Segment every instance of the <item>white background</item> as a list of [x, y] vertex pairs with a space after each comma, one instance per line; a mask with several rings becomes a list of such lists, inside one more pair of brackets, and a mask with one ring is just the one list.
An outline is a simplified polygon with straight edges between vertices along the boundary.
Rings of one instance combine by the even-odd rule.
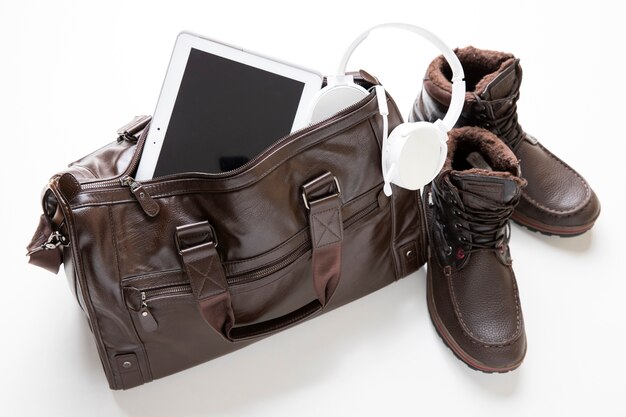
[[[623, 170], [624, 152], [624, 14], [607, 2], [562, 3], [542, 1], [350, 2], [254, 2], [169, 2], [167, 9], [153, 2], [1, 1], [0, 10], [1, 229], [0, 241], [2, 289], [0, 295], [0, 416], [300, 416], [447, 415], [484, 416], [577, 415], [625, 416], [624, 299], [626, 293], [624, 208], [626, 204]], [[503, 375], [489, 375], [470, 370], [445, 347], [431, 325], [426, 306], [424, 269], [393, 285], [338, 310], [222, 358], [125, 392], [109, 391], [87, 323], [71, 295], [64, 278], [26, 264], [24, 248], [33, 234], [40, 211], [39, 193], [49, 177], [70, 162], [115, 139], [115, 130], [137, 114], [152, 114], [177, 32], [186, 29], [332, 74], [347, 45], [366, 27], [388, 21], [410, 22], [431, 29], [453, 47], [467, 45], [512, 52], [520, 58], [525, 72], [519, 111], [521, 124], [589, 180], [602, 201], [602, 213], [591, 233], [568, 239], [546, 237], [514, 226], [511, 244], [520, 289], [529, 346], [526, 359], [519, 370]], [[364, 68], [378, 75], [406, 115], [428, 63], [437, 53], [432, 47], [410, 34], [396, 31], [374, 36], [354, 55], [350, 69]]]

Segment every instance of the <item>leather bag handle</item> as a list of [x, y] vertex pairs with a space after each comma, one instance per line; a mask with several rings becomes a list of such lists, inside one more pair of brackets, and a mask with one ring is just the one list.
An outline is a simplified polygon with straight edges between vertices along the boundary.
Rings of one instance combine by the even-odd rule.
[[309, 303], [285, 315], [255, 324], [241, 326], [237, 326], [226, 277], [216, 248], [218, 244], [214, 230], [207, 221], [176, 227], [176, 240], [186, 273], [190, 281], [192, 291], [203, 319], [214, 329], [228, 341], [234, 342], [270, 334], [296, 324], [321, 311], [328, 303], [338, 286], [341, 270], [341, 245], [343, 238], [343, 229], [339, 183], [333, 175], [329, 172], [302, 186], [302, 194], [305, 205], [309, 211], [309, 224], [312, 249], [312, 268], [313, 284], [317, 298]]

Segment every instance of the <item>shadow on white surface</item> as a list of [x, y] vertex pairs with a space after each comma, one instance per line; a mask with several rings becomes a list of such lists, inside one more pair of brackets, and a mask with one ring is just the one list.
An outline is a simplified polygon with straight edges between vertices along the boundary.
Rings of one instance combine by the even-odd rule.
[[[625, 201], [623, 168], [626, 144], [616, 124], [596, 121], [622, 121], [626, 86], [598, 70], [610, 55], [616, 68], [621, 68], [626, 27], [618, 2], [569, 2], [567, 9], [557, 2], [529, 1], [514, 10], [492, 0], [475, 8], [454, 0], [443, 13], [439, 2], [363, 2], [359, 4], [317, 1], [315, 9], [325, 19], [305, 18], [301, 8], [262, 2], [168, 2], [60, 2], [0, 2], [0, 31], [5, 39], [0, 112], [4, 118], [4, 160], [0, 167], [5, 204], [0, 205], [4, 225], [0, 327], [3, 332], [0, 396], [0, 416], [108, 417], [127, 416], [411, 416], [428, 415], [499, 416], [624, 416], [624, 380], [626, 361], [621, 360], [626, 340], [623, 309], [626, 287], [620, 253], [624, 231], [622, 214]], [[347, 306], [230, 355], [128, 391], [109, 391], [88, 326], [65, 285], [25, 264], [23, 246], [29, 240], [41, 210], [39, 192], [51, 174], [114, 138], [114, 130], [130, 116], [153, 111], [176, 32], [187, 29], [331, 73], [348, 43], [370, 25], [397, 20], [420, 24], [436, 32], [452, 47], [467, 45], [516, 53], [525, 71], [519, 110], [521, 124], [587, 178], [602, 201], [602, 213], [592, 232], [569, 240], [545, 236], [514, 226], [512, 248], [528, 335], [529, 353], [520, 369], [504, 375], [485, 375], [467, 368], [443, 344], [432, 327], [425, 304], [424, 271]], [[364, 46], [352, 62], [378, 76], [403, 109], [410, 109], [431, 54], [411, 37], [396, 36], [384, 50]]]
[[[344, 307], [243, 349], [196, 367], [127, 391], [117, 391], [112, 394], [119, 407], [131, 416], [216, 415], [251, 412], [262, 403], [292, 397], [296, 391], [318, 388], [333, 381], [335, 369], [341, 368], [343, 363], [362, 348], [370, 349], [377, 343], [383, 344], [395, 333], [402, 331], [401, 318], [415, 301], [415, 296], [424, 299], [423, 279], [419, 279], [421, 287], [416, 292], [416, 279], [415, 274], [402, 281]], [[412, 317], [416, 320], [427, 320], [427, 317]], [[371, 334], [376, 334], [374, 343]], [[423, 270], [416, 274], [425, 274]]]
[[470, 384], [472, 388], [476, 388], [489, 396], [507, 398], [515, 395], [522, 380], [524, 363], [518, 369], [505, 373], [486, 373], [472, 369], [459, 359], [456, 356], [451, 349], [447, 347], [437, 332], [433, 325], [431, 325], [431, 331], [434, 342], [439, 345], [441, 356], [445, 356], [445, 365], [446, 369], [440, 371], [449, 375], [453, 373], [454, 379], [465, 380]]
[[[549, 236], [538, 232], [532, 231], [523, 226], [515, 225], [515, 229], [514, 234], [523, 233], [531, 237], [549, 245], [554, 248], [569, 252], [579, 253], [581, 254], [586, 252], [591, 248], [593, 240], [594, 231], [593, 229], [581, 235], [570, 237]], [[511, 239], [514, 241], [514, 237]]]
[[[406, 332], [406, 320], [417, 321], [426, 328], [432, 328], [425, 305], [425, 267], [417, 273], [365, 298], [248, 347], [204, 364], [127, 391], [112, 391], [111, 395], [123, 414], [133, 416], [216, 415], [253, 413], [256, 407], [268, 402], [278, 402], [299, 397], [298, 392], [324, 391], [334, 384], [348, 362], [363, 351], [383, 349], [399, 333]], [[451, 368], [440, 371], [456, 374], [489, 396], [508, 397], [515, 393], [520, 381], [519, 370], [501, 375], [480, 373], [469, 368], [455, 357], [433, 330], [410, 337], [419, 337], [424, 344], [438, 345], [446, 357], [444, 366]], [[100, 381], [104, 379], [89, 330], [84, 326], [85, 355], [83, 359], [91, 377]], [[416, 374], [416, 378], [427, 379], [426, 373]], [[372, 378], [372, 385], [383, 382]], [[335, 396], [342, 396], [341, 392], [334, 392]], [[384, 362], [390, 358], [380, 358]]]
[[[76, 331], [76, 336], [82, 344], [75, 351], [79, 356], [80, 363], [76, 365], [84, 371], [84, 378], [89, 380], [91, 384], [96, 385], [97, 381], [106, 381], [106, 377], [98, 353], [93, 334], [90, 329], [88, 321], [83, 312], [78, 306], [75, 310], [75, 321], [74, 325], [80, 329]], [[66, 326], [66, 330], [73, 330], [72, 326]]]
[[[469, 382], [494, 395], [500, 397], [509, 397], [515, 395], [522, 379], [523, 373], [523, 363], [520, 368], [510, 372], [502, 374], [488, 374], [473, 370], [466, 366], [462, 373], [469, 381]], [[460, 361], [456, 360], [461, 365]]]

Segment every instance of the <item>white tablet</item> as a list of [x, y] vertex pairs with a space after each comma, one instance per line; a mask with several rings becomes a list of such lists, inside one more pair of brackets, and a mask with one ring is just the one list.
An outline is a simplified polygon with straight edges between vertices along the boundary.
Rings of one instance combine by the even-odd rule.
[[321, 74], [219, 42], [199, 37], [182, 31], [178, 36], [146, 140], [136, 176], [138, 181], [181, 172], [196, 172], [217, 173], [230, 171], [245, 164], [280, 138], [308, 124], [309, 107], [316, 92], [321, 88], [322, 80]]

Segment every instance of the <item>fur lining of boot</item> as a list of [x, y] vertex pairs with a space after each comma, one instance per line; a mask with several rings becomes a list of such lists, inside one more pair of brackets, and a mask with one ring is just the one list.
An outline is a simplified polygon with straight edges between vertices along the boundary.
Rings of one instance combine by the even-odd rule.
[[[476, 174], [513, 179], [523, 188], [527, 181], [520, 177], [519, 161], [507, 145], [495, 135], [487, 130], [477, 127], [463, 127], [452, 129], [448, 134], [448, 149], [447, 158], [442, 171], [453, 171], [465, 174]], [[472, 167], [466, 158], [473, 152], [477, 152], [493, 170]]]
[[[466, 99], [473, 99], [473, 93], [477, 94], [481, 94], [489, 84], [492, 81], [506, 68], [515, 62], [515, 58], [513, 54], [496, 51], [478, 49], [472, 46], [462, 48], [458, 48], [454, 50], [463, 67], [466, 81]], [[427, 70], [427, 78], [437, 86], [448, 93], [452, 93], [452, 86], [451, 82], [452, 74], [451, 69], [442, 54], [432, 61]]]

